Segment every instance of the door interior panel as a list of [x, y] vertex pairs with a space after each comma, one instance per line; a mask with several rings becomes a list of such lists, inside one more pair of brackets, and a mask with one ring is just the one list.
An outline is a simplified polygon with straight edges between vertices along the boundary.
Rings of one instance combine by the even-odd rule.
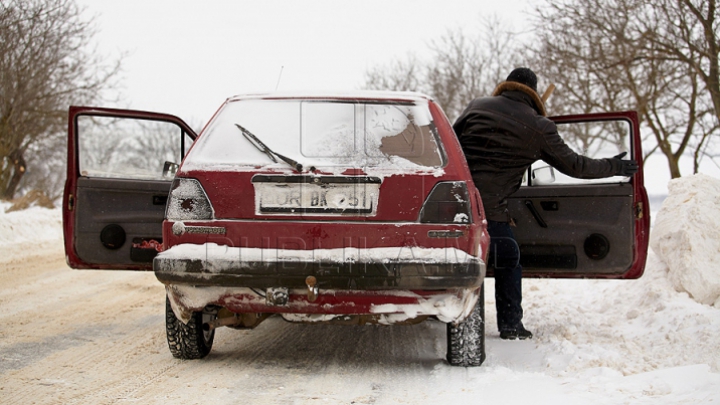
[[132, 270], [151, 270], [153, 257], [162, 249], [162, 224], [174, 169], [182, 160], [197, 135], [186, 123], [176, 116], [151, 112], [103, 108], [87, 106], [70, 106], [68, 113], [68, 138], [67, 173], [63, 201], [63, 222], [66, 258], [71, 267], [81, 269]]
[[608, 185], [567, 185], [523, 187], [508, 200], [508, 210], [517, 226], [513, 230], [521, 252], [521, 263], [526, 276], [568, 276], [572, 277], [614, 275], [626, 273], [633, 263], [634, 229], [632, 184], [625, 183]]
[[157, 252], [152, 241], [162, 243], [162, 223], [165, 212], [165, 205], [171, 184], [169, 181], [144, 181], [102, 178], [79, 177], [78, 182], [76, 204], [75, 244], [78, 257], [84, 261], [93, 264], [112, 263], [132, 265], [146, 265], [151, 268], [152, 259]]

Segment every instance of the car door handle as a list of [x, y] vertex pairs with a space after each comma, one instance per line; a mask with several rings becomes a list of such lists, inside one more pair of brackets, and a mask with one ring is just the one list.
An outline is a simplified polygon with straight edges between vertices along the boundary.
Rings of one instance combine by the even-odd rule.
[[523, 202], [530, 211], [534, 218], [537, 222], [539, 226], [543, 228], [547, 228], [548, 226], [538, 211], [535, 207], [532, 201], [528, 199]]

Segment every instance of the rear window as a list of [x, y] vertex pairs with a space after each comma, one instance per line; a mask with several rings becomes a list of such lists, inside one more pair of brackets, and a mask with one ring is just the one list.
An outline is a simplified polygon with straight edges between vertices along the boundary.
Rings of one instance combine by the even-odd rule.
[[185, 161], [186, 168], [198, 168], [218, 165], [288, 167], [280, 160], [273, 162], [273, 154], [265, 152], [248, 140], [238, 126], [242, 126], [271, 151], [301, 163], [305, 167], [327, 167], [417, 169], [441, 167], [444, 163], [442, 151], [427, 103], [422, 102], [410, 104], [341, 102], [305, 100], [253, 100], [230, 101], [219, 113], [199, 139]]

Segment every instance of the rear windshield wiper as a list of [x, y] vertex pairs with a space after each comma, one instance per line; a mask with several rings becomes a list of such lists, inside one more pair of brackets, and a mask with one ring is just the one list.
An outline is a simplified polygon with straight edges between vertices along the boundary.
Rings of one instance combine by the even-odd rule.
[[235, 123], [235, 124], [239, 129], [242, 133], [244, 137], [260, 151], [266, 154], [273, 162], [278, 163], [276, 157], [285, 162], [295, 169], [299, 172], [302, 172], [303, 165], [294, 160], [283, 155], [273, 151], [262, 142], [253, 134], [248, 130], [239, 124]]

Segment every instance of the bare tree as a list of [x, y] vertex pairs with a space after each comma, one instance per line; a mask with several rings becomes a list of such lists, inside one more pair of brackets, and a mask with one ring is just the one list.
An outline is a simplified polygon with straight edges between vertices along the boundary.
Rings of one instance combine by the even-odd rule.
[[[657, 31], [646, 30], [650, 42], [661, 58], [666, 58], [685, 67], [695, 82], [692, 87], [699, 93], [697, 114], [701, 117], [697, 121], [698, 128], [694, 146], [694, 171], [698, 171], [700, 158], [705, 155], [705, 151], [712, 140], [709, 136], [716, 135], [720, 129], [720, 24], [717, 0], [659, 0], [653, 10], [656, 20], [664, 22]], [[701, 119], [714, 114], [714, 120]]]
[[395, 60], [387, 65], [376, 66], [365, 72], [365, 83], [364, 87], [368, 89], [379, 90], [408, 91], [415, 91], [426, 86], [421, 81], [424, 76], [423, 72], [424, 68], [423, 63], [413, 54], [408, 54], [405, 60]]
[[[694, 155], [696, 172], [701, 158], [718, 129], [712, 84], [717, 88], [717, 29], [715, 19], [715, 0], [705, 0], [695, 9], [690, 0], [572, 0], [568, 1], [548, 0], [548, 4], [537, 9], [537, 34], [541, 45], [535, 63], [541, 66], [548, 79], [558, 84], [558, 90], [550, 106], [551, 113], [583, 112], [587, 113], [628, 109], [637, 110], [654, 146], [649, 153], [659, 149], [666, 157], [672, 178], [680, 177], [679, 160], [689, 149]], [[574, 139], [576, 143], [590, 142], [590, 139]]]
[[52, 201], [61, 199], [63, 192], [63, 187], [66, 175], [67, 145], [67, 132], [59, 131], [30, 144], [24, 154], [26, 158], [26, 168], [15, 195], [23, 195], [33, 190], [40, 191]]
[[366, 73], [365, 88], [383, 90], [419, 91], [431, 96], [441, 105], [451, 120], [456, 119], [471, 100], [477, 97], [490, 95], [497, 84], [502, 81], [513, 68], [523, 65], [527, 54], [518, 49], [517, 34], [505, 28], [500, 20], [494, 16], [483, 20], [479, 34], [471, 35], [460, 29], [450, 30], [443, 36], [429, 44], [429, 58], [420, 60], [415, 54], [409, 54], [405, 60], [397, 60], [388, 65], [373, 68]]
[[0, 198], [10, 199], [14, 196], [27, 169], [28, 152], [40, 141], [48, 139], [64, 131], [68, 106], [74, 103], [85, 103], [96, 99], [102, 89], [106, 88], [119, 69], [119, 62], [109, 65], [94, 51], [88, 48], [94, 32], [91, 22], [82, 18], [82, 9], [72, 0], [0, 0], [0, 169]]

